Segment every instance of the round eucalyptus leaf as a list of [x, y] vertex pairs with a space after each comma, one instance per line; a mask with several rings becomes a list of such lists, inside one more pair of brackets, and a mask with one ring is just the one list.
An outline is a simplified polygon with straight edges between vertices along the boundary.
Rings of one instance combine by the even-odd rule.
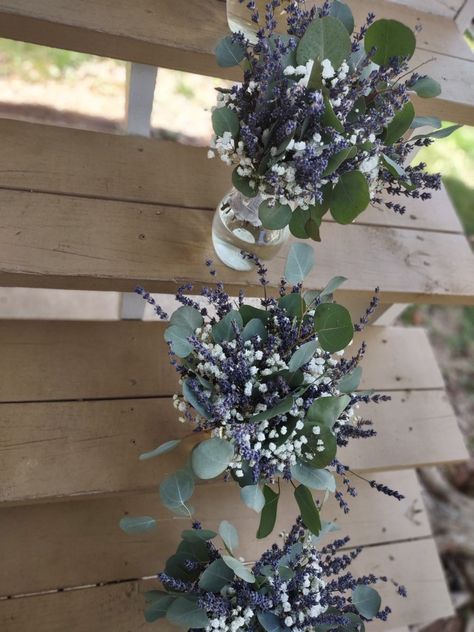
[[236, 167], [232, 174], [232, 182], [234, 187], [241, 193], [248, 198], [253, 198], [258, 194], [258, 190], [256, 186], [253, 188], [251, 187], [249, 182], [250, 180], [248, 176], [243, 176], [239, 174]]
[[184, 398], [202, 417], [209, 418], [209, 412], [201, 402], [195, 392], [189, 384], [189, 380], [185, 380], [183, 383], [182, 388]]
[[310, 214], [309, 210], [297, 207], [292, 213], [291, 220], [290, 218], [289, 228], [292, 235], [300, 239], [307, 239], [309, 236], [307, 232], [305, 227], [307, 222], [310, 218]]
[[340, 392], [345, 393], [352, 393], [356, 391], [360, 384], [361, 379], [362, 375], [362, 367], [356, 367], [355, 369], [343, 377], [338, 384], [337, 388]]
[[288, 253], [287, 259], [284, 271], [284, 277], [291, 284], [296, 285], [303, 282], [314, 266], [315, 260], [314, 251], [312, 247], [306, 244], [297, 242], [292, 244]]
[[314, 321], [314, 326], [317, 333], [320, 346], [326, 351], [333, 353], [345, 349], [351, 341], [353, 337], [354, 331], [351, 315], [347, 309], [341, 305], [330, 303], [324, 303], [317, 306], [315, 310]]
[[306, 364], [312, 359], [318, 347], [318, 341], [310, 341], [303, 344], [295, 351], [290, 359], [288, 366], [289, 371], [293, 373]]
[[291, 320], [295, 318], [298, 320], [302, 320], [305, 305], [304, 301], [301, 296], [300, 292], [293, 292], [281, 297], [278, 302], [280, 307], [286, 311], [287, 315]]
[[335, 396], [321, 397], [315, 400], [308, 410], [307, 413], [307, 419], [324, 425], [332, 429], [332, 428], [342, 413], [347, 407], [351, 400], [351, 398], [347, 395], [343, 395], [341, 396]]
[[287, 205], [276, 202], [273, 206], [269, 205], [268, 201], [264, 200], [259, 207], [259, 217], [264, 227], [270, 230], [277, 230], [285, 228], [290, 222], [292, 214], [291, 208]]
[[205, 569], [200, 578], [199, 583], [199, 587], [204, 590], [215, 593], [217, 593], [223, 588], [231, 583], [234, 578], [234, 573], [222, 559], [216, 559]]
[[441, 85], [435, 80], [430, 77], [420, 77], [411, 87], [419, 97], [424, 98], [433, 98], [440, 95], [442, 91]]
[[317, 469], [303, 462], [296, 462], [291, 468], [291, 474], [293, 479], [295, 479], [304, 485], [312, 489], [319, 490], [326, 490], [331, 492], [335, 492], [336, 486], [334, 475], [326, 469]]
[[248, 485], [240, 489], [241, 498], [245, 505], [257, 513], [261, 512], [265, 504], [265, 498], [261, 489], [259, 485]]
[[330, 210], [333, 217], [339, 224], [349, 224], [362, 212], [366, 209], [370, 202], [370, 195], [368, 183], [364, 175], [359, 171], [353, 171], [342, 174], [334, 188], [331, 197]]
[[400, 140], [405, 133], [409, 130], [415, 117], [415, 110], [413, 105], [409, 100], [401, 110], [397, 112], [392, 120], [387, 126], [383, 138], [385, 145], [390, 145]]
[[193, 346], [188, 339], [191, 333], [188, 328], [176, 325], [171, 325], [165, 330], [164, 337], [165, 341], [171, 343], [171, 348], [174, 354], [181, 358], [187, 357], [193, 350]]
[[266, 327], [263, 321], [258, 318], [254, 318], [249, 321], [245, 326], [242, 332], [242, 338], [244, 342], [258, 336], [265, 341], [268, 336], [268, 332]]
[[343, 276], [337, 276], [333, 277], [321, 291], [319, 294], [319, 298], [322, 299], [331, 296], [336, 289], [338, 289], [341, 285], [347, 281], [347, 278]]
[[201, 572], [198, 566], [191, 568], [190, 569], [188, 561], [189, 555], [185, 552], [177, 552], [167, 559], [165, 567], [165, 573], [173, 578], [185, 581], [195, 581]]
[[233, 554], [234, 550], [239, 547], [239, 538], [238, 533], [236, 529], [229, 521], [223, 520], [219, 526], [219, 534], [229, 552]]
[[181, 440], [171, 440], [164, 443], [159, 446], [151, 451], [140, 454], [139, 459], [141, 461], [150, 459], [160, 455], [165, 454], [171, 451], [177, 447], [181, 442]]
[[334, 17], [338, 19], [343, 23], [349, 34], [352, 34], [355, 24], [353, 15], [351, 10], [347, 4], [343, 3], [338, 0], [333, 0], [331, 5], [329, 14]]
[[305, 230], [307, 233], [309, 238], [317, 242], [321, 242], [320, 229], [321, 222], [319, 222], [310, 217], [305, 225]]
[[352, 602], [360, 614], [367, 619], [372, 619], [379, 612], [381, 604], [381, 597], [377, 591], [369, 586], [365, 585], [359, 585], [352, 591]]
[[227, 107], [213, 109], [212, 116], [212, 123], [215, 134], [220, 138], [226, 132], [230, 132], [234, 138], [237, 138], [240, 128], [239, 118], [235, 111]]
[[191, 497], [194, 491], [194, 479], [191, 473], [187, 470], [182, 469], [165, 478], [160, 485], [160, 496], [163, 503], [170, 510], [179, 515], [190, 515], [191, 511], [186, 504], [187, 500]]
[[171, 605], [168, 609], [166, 616], [170, 623], [187, 628], [206, 628], [210, 623], [209, 619], [205, 611], [198, 606], [196, 601], [183, 597], [178, 597]]
[[282, 624], [278, 616], [270, 612], [257, 612], [257, 618], [260, 624], [265, 631], [266, 632], [285, 632], [285, 628]]
[[298, 65], [306, 65], [307, 61], [317, 59], [321, 61], [329, 59], [335, 69], [339, 68], [344, 60], [349, 57], [351, 50], [351, 40], [346, 28], [340, 20], [332, 16], [327, 16], [314, 19], [305, 32], [298, 45], [296, 54]]
[[218, 65], [226, 68], [236, 66], [245, 58], [246, 50], [242, 45], [237, 42], [233, 41], [234, 39], [232, 35], [228, 35], [219, 41], [215, 49], [215, 53]]
[[214, 478], [218, 476], [224, 472], [234, 457], [234, 446], [229, 442], [220, 438], [214, 437], [198, 444], [192, 453], [192, 468], [195, 474], [201, 479], [206, 480]]
[[[308, 440], [307, 446], [308, 450], [312, 452], [314, 456], [307, 461], [315, 468], [320, 469], [324, 469], [332, 462], [336, 455], [337, 449], [337, 442], [334, 434], [327, 426], [315, 424], [307, 421], [303, 431]], [[312, 429], [318, 428], [319, 432], [316, 435]], [[323, 446], [318, 445], [321, 440]]]
[[133, 534], [142, 533], [156, 529], [156, 520], [149, 516], [126, 516], [120, 519], [119, 525], [122, 531], [128, 534]]
[[416, 37], [412, 30], [397, 20], [381, 19], [376, 21], [369, 27], [365, 36], [364, 42], [365, 52], [370, 53], [372, 49], [377, 49], [372, 58], [373, 63], [383, 66], [387, 66], [392, 58], [406, 58], [410, 59], [414, 53], [416, 48]]
[[190, 306], [181, 306], [171, 315], [170, 324], [185, 328], [189, 328], [191, 334], [193, 332], [203, 324], [203, 318], [199, 311], [195, 308]]
[[[144, 610], [144, 614], [146, 622], [150, 623], [166, 616], [167, 611], [172, 602], [174, 601], [175, 597], [166, 593], [157, 591], [149, 591], [144, 595], [148, 604]], [[157, 593], [153, 597], [151, 593]]]
[[192, 542], [201, 541], [208, 541], [216, 537], [217, 533], [215, 531], [204, 529], [189, 529], [183, 531], [181, 535], [182, 539], [188, 541]]
[[243, 321], [241, 313], [236, 310], [231, 310], [212, 327], [212, 334], [215, 342], [220, 343], [224, 341], [230, 341], [236, 338], [235, 327], [239, 330], [241, 330], [243, 326]]
[[436, 117], [426, 116], [427, 117], [420, 116], [416, 116], [412, 122], [411, 126], [412, 130], [420, 127], [429, 126], [438, 129], [441, 127], [442, 123], [440, 119]]
[[233, 570], [236, 575], [243, 580], [248, 583], [255, 583], [255, 577], [249, 569], [241, 562], [235, 558], [231, 556], [223, 555], [222, 558], [226, 565]]

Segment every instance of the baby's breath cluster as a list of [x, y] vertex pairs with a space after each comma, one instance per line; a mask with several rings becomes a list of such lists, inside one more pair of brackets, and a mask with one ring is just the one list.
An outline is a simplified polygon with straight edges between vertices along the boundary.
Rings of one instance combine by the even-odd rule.
[[[413, 147], [431, 144], [430, 134], [406, 139], [408, 130], [434, 121], [417, 117], [410, 96], [415, 93], [423, 97], [439, 95], [440, 87], [436, 81], [411, 69], [408, 63], [416, 48], [416, 34], [408, 27], [394, 20], [378, 20], [372, 12], [360, 29], [356, 31], [350, 8], [337, 0], [324, 2], [320, 7], [307, 8], [304, 0], [272, 0], [266, 4], [266, 15], [260, 15], [254, 2], [245, 0], [255, 26], [257, 43], [251, 43], [242, 32], [225, 37], [216, 48], [217, 60], [223, 67], [242, 63], [243, 80], [229, 88], [218, 89], [217, 103], [212, 113], [214, 132], [209, 157], [217, 156], [228, 165], [234, 165], [233, 184], [246, 197], [258, 197], [261, 223], [267, 228], [288, 225], [296, 237], [318, 239], [322, 216], [329, 210], [338, 223], [350, 223], [370, 204], [387, 207], [398, 213], [405, 213], [404, 198], [430, 199], [430, 189], [440, 188], [440, 176], [426, 173], [424, 164], [404, 166]], [[276, 12], [286, 15], [286, 32], [277, 31]], [[449, 132], [440, 130], [431, 136], [446, 136]]]

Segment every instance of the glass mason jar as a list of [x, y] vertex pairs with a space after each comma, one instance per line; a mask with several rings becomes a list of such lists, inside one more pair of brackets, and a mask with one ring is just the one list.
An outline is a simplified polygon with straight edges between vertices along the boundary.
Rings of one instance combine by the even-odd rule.
[[[250, 42], [255, 44], [257, 42], [256, 33], [258, 29], [258, 25], [251, 21], [252, 12], [247, 8], [248, 0], [241, 2], [238, 0], [226, 0], [227, 12], [227, 19], [229, 27], [232, 32], [243, 32]], [[277, 22], [277, 32], [283, 33], [287, 32], [286, 13], [284, 9], [285, 0], [283, 0], [282, 5], [275, 10], [275, 18]], [[255, 4], [258, 11], [261, 23], [264, 24], [265, 8], [268, 0], [255, 0]]]
[[234, 188], [220, 202], [215, 212], [212, 228], [212, 239], [214, 248], [220, 260], [229, 267], [241, 271], [251, 270], [254, 266], [252, 262], [242, 257], [241, 251], [249, 252], [256, 255], [263, 261], [272, 259], [289, 237], [289, 228], [274, 230], [265, 229], [262, 225], [258, 215], [259, 206], [263, 199], [260, 194], [252, 198], [248, 198]]

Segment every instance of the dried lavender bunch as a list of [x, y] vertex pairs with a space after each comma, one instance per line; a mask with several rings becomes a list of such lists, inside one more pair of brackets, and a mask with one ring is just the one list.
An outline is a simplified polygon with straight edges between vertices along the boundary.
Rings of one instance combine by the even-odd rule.
[[[323, 215], [329, 211], [335, 220], [342, 224], [350, 223], [371, 204], [383, 205], [401, 214], [406, 211], [402, 198], [430, 199], [430, 189], [440, 189], [440, 176], [426, 173], [424, 164], [404, 167], [403, 163], [413, 147], [430, 145], [433, 137], [448, 136], [457, 126], [403, 140], [408, 129], [428, 124], [440, 126], [440, 121], [416, 116], [409, 96], [415, 93], [421, 97], [437, 96], [441, 91], [439, 84], [431, 78], [409, 70], [409, 61], [417, 46], [413, 30], [394, 20], [377, 20], [371, 12], [359, 31], [354, 31], [354, 19], [348, 6], [336, 0], [307, 10], [304, 0], [270, 0], [264, 16], [260, 16], [252, 0], [247, 4], [257, 29], [255, 46], [240, 32], [226, 37], [216, 47], [217, 59], [221, 66], [243, 65], [243, 81], [227, 89], [219, 89], [217, 104], [211, 115], [215, 134], [208, 157], [217, 154], [227, 165], [235, 165], [232, 177], [233, 185], [247, 197], [262, 196], [258, 214], [264, 227], [271, 229], [288, 226], [295, 237], [320, 240], [319, 229]], [[276, 33], [276, 10], [286, 12], [287, 33]], [[383, 191], [396, 199], [380, 198]]]
[[[191, 287], [180, 288], [176, 297], [183, 304], [172, 316], [164, 336], [170, 347], [171, 360], [180, 376], [182, 393], [173, 397], [181, 422], [192, 425], [193, 431], [187, 436], [195, 442], [188, 468], [180, 470], [163, 481], [159, 489], [163, 503], [177, 514], [191, 515], [187, 502], [194, 490], [194, 478], [211, 479], [223, 474], [238, 483], [244, 503], [262, 515], [257, 537], [264, 538], [272, 531], [276, 519], [281, 480], [290, 482], [295, 488], [294, 495], [306, 526], [316, 534], [322, 529], [319, 510], [310, 490], [336, 492], [335, 476], [340, 476], [350, 495], [356, 494], [349, 482], [349, 469], [335, 460], [338, 446], [345, 446], [352, 439], [374, 436], [375, 432], [356, 413], [357, 404], [387, 400], [386, 396], [370, 393], [356, 393], [361, 377], [359, 363], [365, 353], [365, 345], [350, 359], [341, 356], [352, 340], [355, 329], [347, 308], [333, 302], [332, 293], [346, 279], [337, 276], [320, 292], [303, 290], [302, 283], [314, 264], [314, 251], [307, 244], [295, 243], [290, 249], [278, 299], [263, 297], [259, 308], [245, 302], [242, 292], [234, 305], [221, 283], [201, 291], [210, 307], [202, 307], [183, 293]], [[158, 456], [176, 447], [181, 441], [174, 438], [141, 458]], [[254, 255], [243, 254], [255, 262], [264, 292], [267, 285], [266, 270]], [[375, 297], [355, 328], [361, 331], [379, 301]], [[345, 512], [348, 507], [339, 490], [336, 496]], [[167, 318], [162, 310], [157, 308], [158, 315]]]
[[[318, 540], [304, 528], [303, 522], [299, 518], [281, 545], [273, 544], [250, 569], [234, 556], [239, 543], [237, 531], [230, 523], [223, 521], [218, 529], [226, 550], [222, 553], [212, 541], [218, 533], [202, 529], [200, 523], [193, 523], [193, 529], [182, 532], [182, 541], [175, 555], [168, 559], [165, 570], [158, 575], [166, 591], [151, 591], [146, 594], [148, 604], [145, 610], [146, 621], [151, 622], [166, 617], [168, 621], [190, 632], [201, 630], [208, 632], [294, 632], [363, 630], [365, 622], [374, 619], [386, 620], [390, 612], [390, 607], [381, 608], [381, 597], [372, 586], [379, 582], [388, 582], [388, 577], [378, 577], [372, 574], [355, 578], [347, 569], [362, 549], [345, 552], [340, 551], [349, 544], [349, 538], [342, 538], [322, 548], [317, 548]], [[405, 588], [394, 582], [399, 594], [406, 596]]]

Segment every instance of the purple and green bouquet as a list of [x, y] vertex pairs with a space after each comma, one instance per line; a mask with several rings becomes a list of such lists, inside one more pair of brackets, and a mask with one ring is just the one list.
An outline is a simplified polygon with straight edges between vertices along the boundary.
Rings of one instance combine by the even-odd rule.
[[[303, 281], [314, 265], [314, 253], [309, 245], [295, 242], [290, 249], [278, 298], [267, 296], [266, 270], [254, 255], [243, 254], [255, 262], [264, 294], [259, 307], [245, 302], [243, 292], [233, 302], [220, 283], [201, 292], [209, 306], [204, 306], [184, 293], [193, 289], [188, 285], [178, 291], [177, 298], [183, 305], [172, 314], [165, 336], [169, 345], [171, 361], [179, 375], [182, 393], [173, 397], [181, 422], [192, 425], [194, 444], [187, 467], [167, 477], [160, 485], [160, 495], [164, 505], [179, 515], [192, 515], [187, 502], [193, 493], [195, 478], [209, 480], [222, 475], [238, 483], [243, 503], [262, 515], [257, 537], [262, 538], [272, 532], [276, 519], [281, 480], [294, 486], [294, 496], [306, 527], [317, 535], [321, 528], [319, 509], [313, 498], [311, 489], [334, 494], [345, 512], [348, 507], [341, 491], [336, 489], [335, 475], [340, 476], [350, 495], [357, 495], [348, 478], [348, 468], [336, 459], [337, 448], [354, 438], [372, 437], [375, 433], [368, 421], [359, 416], [356, 409], [360, 403], [379, 402], [390, 398], [370, 392], [357, 392], [362, 371], [358, 365], [365, 352], [364, 343], [351, 358], [342, 357], [344, 350], [351, 344], [355, 329], [361, 331], [376, 307], [379, 298], [374, 297], [366, 312], [355, 326], [347, 309], [333, 301], [333, 293], [345, 279], [337, 276], [321, 291], [303, 291]], [[140, 458], [155, 457], [176, 448], [181, 439], [173, 439]], [[168, 317], [147, 293], [139, 290], [164, 320]], [[369, 481], [378, 490], [401, 499], [398, 493]], [[209, 261], [211, 274], [216, 275]]]
[[[381, 608], [381, 597], [372, 585], [389, 581], [387, 577], [378, 577], [372, 574], [356, 577], [347, 569], [360, 553], [361, 549], [341, 551], [349, 543], [349, 538], [342, 538], [320, 548], [316, 547], [318, 540], [307, 531], [299, 518], [280, 546], [276, 544], [269, 548], [252, 567], [246, 565], [234, 555], [239, 543], [237, 531], [227, 520], [220, 523], [219, 532], [224, 545], [221, 552], [212, 541], [218, 533], [203, 529], [199, 523], [194, 523], [192, 529], [183, 531], [182, 540], [175, 554], [168, 559], [164, 571], [158, 575], [165, 590], [146, 592], [147, 605], [145, 611], [146, 621], [152, 622], [165, 617], [170, 622], [189, 632], [203, 630], [207, 632], [363, 632], [365, 622], [375, 619], [386, 620], [391, 611], [389, 607]], [[406, 596], [405, 588], [391, 580], [400, 595]]]
[[[426, 173], [424, 164], [403, 166], [413, 147], [430, 145], [433, 137], [445, 137], [458, 125], [405, 139], [408, 130], [427, 125], [440, 127], [440, 120], [417, 116], [409, 96], [436, 97], [442, 90], [432, 78], [410, 70], [409, 62], [416, 49], [416, 34], [401, 22], [386, 19], [376, 20], [372, 12], [359, 30], [354, 30], [354, 19], [348, 6], [337, 0], [327, 1], [320, 7], [306, 8], [305, 0], [269, 0], [264, 17], [259, 15], [252, 0], [245, 1], [256, 26], [256, 44], [252, 44], [241, 32], [221, 39], [216, 49], [217, 62], [224, 67], [242, 64], [243, 80], [229, 88], [219, 88], [217, 104], [212, 113], [214, 135], [209, 156], [217, 154], [226, 164], [235, 166], [232, 176], [233, 185], [246, 197], [260, 196], [259, 218], [264, 228], [281, 229], [288, 225], [294, 237], [320, 240], [321, 219], [329, 210], [336, 223], [349, 224], [371, 204], [386, 207], [398, 213], [405, 213], [404, 198], [430, 199], [430, 189], [440, 189], [440, 176]], [[276, 9], [286, 13], [287, 33], [277, 34]]]

